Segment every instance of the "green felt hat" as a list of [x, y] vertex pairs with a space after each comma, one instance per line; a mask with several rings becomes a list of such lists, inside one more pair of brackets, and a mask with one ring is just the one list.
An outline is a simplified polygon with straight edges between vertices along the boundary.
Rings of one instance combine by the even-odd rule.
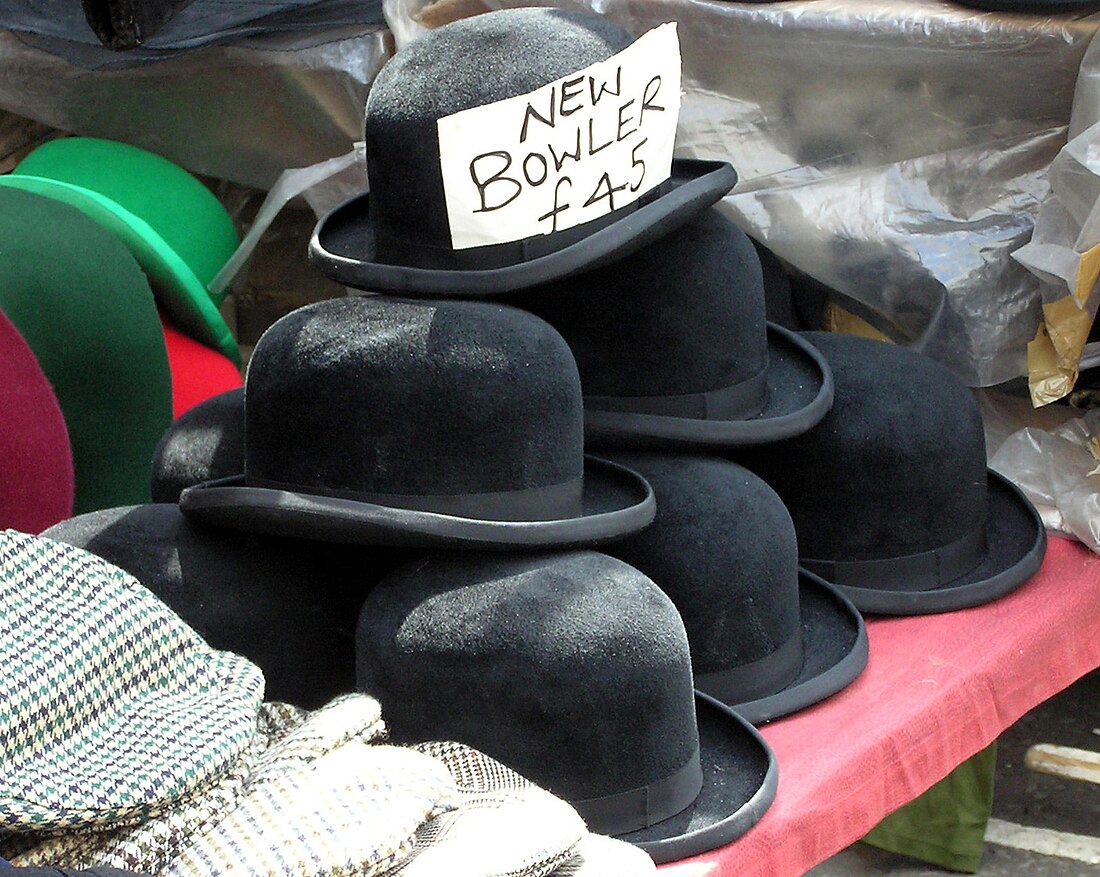
[[150, 464], [157, 442], [172, 420], [171, 378], [162, 330], [151, 288], [136, 260], [116, 237], [78, 210], [57, 201], [11, 187], [0, 187], [0, 277], [0, 306], [34, 352], [60, 403], [72, 445], [75, 476], [75, 513], [149, 501]]
[[240, 362], [237, 343], [218, 309], [219, 299], [211, 296], [206, 287], [235, 250], [239, 241], [231, 218], [210, 191], [184, 169], [151, 152], [121, 143], [93, 138], [72, 137], [51, 141], [37, 148], [20, 163], [12, 174], [0, 178], [0, 184], [21, 188], [71, 205], [109, 229], [126, 245], [148, 276], [160, 303], [178, 326], [201, 342]]

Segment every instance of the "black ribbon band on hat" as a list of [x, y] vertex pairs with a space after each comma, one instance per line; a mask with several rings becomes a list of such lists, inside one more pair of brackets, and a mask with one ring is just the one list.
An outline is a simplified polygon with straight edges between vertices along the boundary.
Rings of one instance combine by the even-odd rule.
[[459, 250], [386, 234], [383, 228], [375, 227], [375, 239], [379, 258], [383, 261], [392, 261], [398, 264], [415, 264], [420, 268], [466, 270], [479, 270], [502, 267], [534, 260], [558, 251], [576, 243], [656, 200], [671, 190], [673, 180], [669, 179], [658, 185], [635, 201], [603, 216], [570, 228], [521, 240], [487, 245]]
[[803, 664], [803, 647], [802, 632], [800, 627], [786, 642], [769, 654], [753, 662], [724, 670], [695, 675], [695, 685], [697, 689], [730, 706], [754, 700], [783, 690], [798, 676]]
[[583, 476], [558, 484], [508, 491], [443, 495], [378, 493], [332, 489], [290, 484], [249, 475], [245, 477], [247, 486], [310, 494], [355, 501], [393, 508], [427, 512], [478, 520], [507, 521], [515, 522], [564, 520], [582, 516]]
[[859, 561], [832, 561], [800, 558], [800, 566], [836, 585], [891, 591], [906, 592], [926, 591], [941, 586], [970, 572], [983, 561], [987, 553], [984, 527], [980, 527], [949, 544], [933, 550], [899, 557]]
[[696, 800], [702, 788], [703, 778], [698, 747], [686, 764], [668, 777], [632, 790], [601, 797], [570, 802], [585, 821], [590, 831], [601, 834], [618, 835], [652, 826], [681, 812]]
[[767, 400], [767, 368], [751, 377], [734, 385], [703, 393], [657, 396], [595, 396], [587, 395], [583, 397], [584, 407], [588, 410], [656, 415], [703, 420], [733, 420], [750, 418], [762, 410]]

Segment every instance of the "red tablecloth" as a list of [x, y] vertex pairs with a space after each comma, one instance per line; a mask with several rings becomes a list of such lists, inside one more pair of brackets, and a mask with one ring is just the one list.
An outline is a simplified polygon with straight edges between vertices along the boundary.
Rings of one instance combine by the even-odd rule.
[[922, 792], [988, 744], [1026, 712], [1100, 664], [1100, 559], [1080, 544], [1052, 536], [1040, 573], [1013, 594], [985, 606], [942, 615], [876, 619], [868, 623], [870, 656], [866, 672], [844, 692], [808, 710], [761, 728], [776, 754], [780, 772], [776, 801], [759, 824], [732, 845], [661, 869], [665, 877], [783, 877], [799, 875], [861, 837], [883, 817]]

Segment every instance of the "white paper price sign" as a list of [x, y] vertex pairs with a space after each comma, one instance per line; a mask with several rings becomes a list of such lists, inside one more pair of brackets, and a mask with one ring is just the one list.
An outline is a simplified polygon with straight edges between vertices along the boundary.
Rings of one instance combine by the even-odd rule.
[[669, 177], [680, 104], [681, 57], [675, 22], [653, 28], [617, 55], [526, 94], [460, 112], [437, 120], [442, 175], [453, 249], [461, 249], [515, 241], [580, 225], [631, 203]]

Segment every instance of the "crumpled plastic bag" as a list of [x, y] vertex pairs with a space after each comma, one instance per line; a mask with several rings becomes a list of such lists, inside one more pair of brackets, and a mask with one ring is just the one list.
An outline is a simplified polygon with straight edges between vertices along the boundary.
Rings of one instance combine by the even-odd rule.
[[1030, 409], [1027, 400], [1010, 398], [993, 390], [980, 395], [990, 466], [1019, 486], [1036, 507], [1048, 529], [1078, 539], [1095, 552], [1100, 553], [1100, 409], [1084, 411], [1060, 405], [1036, 410]]
[[1012, 255], [1039, 280], [1044, 321], [1028, 350], [1029, 387], [1034, 405], [1043, 405], [1065, 396], [1073, 389], [1079, 374], [1079, 363], [1093, 322], [1100, 307], [1100, 43], [1091, 45], [1083, 60], [1070, 127], [1071, 138], [1053, 161], [1049, 172], [1050, 192], [1041, 204], [1032, 239]]

